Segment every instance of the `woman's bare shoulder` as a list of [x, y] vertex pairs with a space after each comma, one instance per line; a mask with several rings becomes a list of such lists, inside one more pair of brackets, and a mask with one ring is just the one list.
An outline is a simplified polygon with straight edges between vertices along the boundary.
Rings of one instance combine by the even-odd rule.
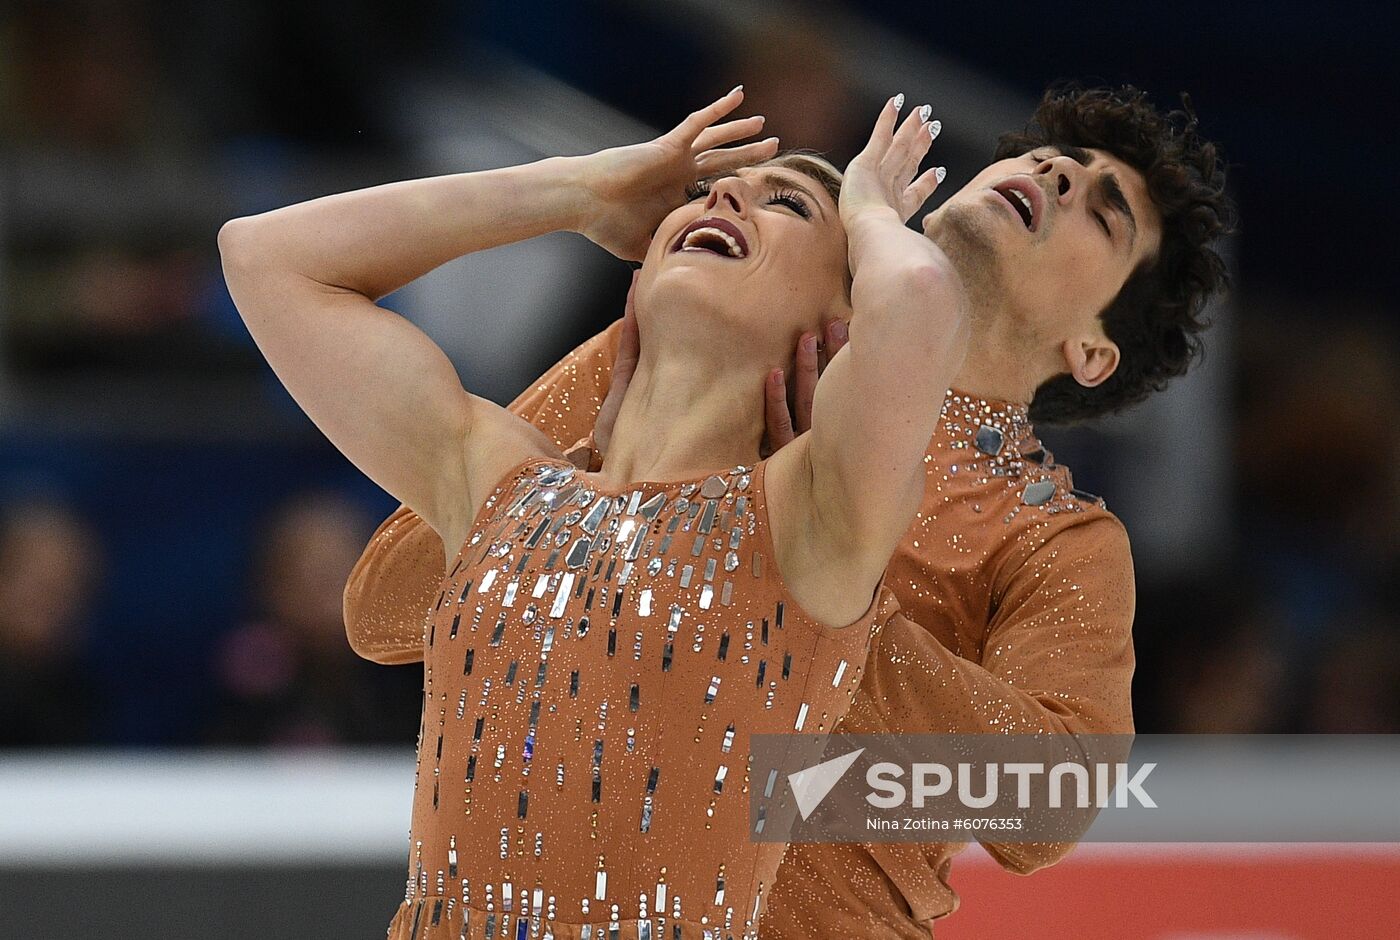
[[562, 451], [548, 435], [530, 423], [489, 400], [473, 397], [473, 412], [466, 437], [462, 443], [465, 490], [457, 501], [458, 511], [452, 514], [449, 532], [440, 533], [446, 545], [457, 544], [469, 532], [482, 505], [507, 473], [527, 460], [539, 457], [565, 459]]

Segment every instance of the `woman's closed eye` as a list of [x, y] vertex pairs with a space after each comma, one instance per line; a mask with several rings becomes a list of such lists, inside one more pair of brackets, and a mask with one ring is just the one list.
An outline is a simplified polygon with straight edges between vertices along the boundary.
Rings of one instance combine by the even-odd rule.
[[[805, 219], [811, 219], [812, 211], [805, 198], [797, 190], [779, 190], [774, 192], [768, 200], [767, 204], [783, 205]], [[687, 202], [693, 201], [709, 193], [713, 180], [700, 180], [688, 184], [685, 190], [685, 194]]]
[[775, 193], [769, 201], [770, 204], [783, 204], [805, 219], [810, 219], [812, 213], [804, 198], [794, 190], [782, 190]]
[[685, 188], [685, 197], [687, 202], [691, 202], [700, 197], [708, 194], [710, 190], [710, 181], [706, 180], [700, 180], [688, 184]]

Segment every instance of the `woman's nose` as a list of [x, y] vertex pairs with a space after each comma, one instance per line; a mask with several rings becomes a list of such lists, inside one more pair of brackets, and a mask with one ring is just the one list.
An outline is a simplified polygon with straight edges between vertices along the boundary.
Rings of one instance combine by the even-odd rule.
[[745, 183], [739, 177], [727, 177], [713, 183], [705, 207], [708, 213], [722, 206], [742, 218], [746, 218], [748, 200]]

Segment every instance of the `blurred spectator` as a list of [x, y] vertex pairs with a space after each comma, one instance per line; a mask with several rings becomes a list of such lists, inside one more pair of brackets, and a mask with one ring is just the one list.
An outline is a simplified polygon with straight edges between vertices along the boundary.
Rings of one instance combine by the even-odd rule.
[[1312, 669], [1305, 689], [1306, 703], [1298, 731], [1319, 733], [1394, 733], [1400, 726], [1400, 647], [1394, 613], [1369, 612], [1347, 617], [1337, 625], [1339, 635]]
[[411, 743], [417, 730], [423, 673], [419, 668], [388, 669], [358, 658], [348, 646], [341, 607], [345, 579], [373, 529], [373, 521], [339, 495], [324, 491], [307, 493], [287, 503], [272, 515], [255, 553], [253, 596], [257, 615], [225, 636], [218, 645], [213, 671], [220, 701], [207, 736], [209, 743], [307, 745]]
[[102, 699], [85, 658], [89, 609], [103, 574], [104, 560], [92, 528], [69, 508], [57, 502], [33, 500], [12, 504], [0, 512], [0, 747], [92, 744], [94, 714]]
[[1232, 581], [1165, 584], [1139, 592], [1134, 632], [1138, 665], [1133, 687], [1136, 730], [1140, 733], [1245, 733], [1282, 731], [1281, 707], [1286, 699], [1287, 662], [1274, 634], [1277, 617], [1244, 576], [1238, 572]]
[[[778, 136], [783, 147], [821, 151], [842, 166], [862, 148], [870, 130], [838, 48], [819, 18], [804, 19], [787, 10], [771, 13], [768, 28], [757, 28], [736, 44], [725, 72], [746, 84], [742, 114], [760, 114], [766, 116], [762, 136]], [[872, 112], [878, 102], [865, 109]]]

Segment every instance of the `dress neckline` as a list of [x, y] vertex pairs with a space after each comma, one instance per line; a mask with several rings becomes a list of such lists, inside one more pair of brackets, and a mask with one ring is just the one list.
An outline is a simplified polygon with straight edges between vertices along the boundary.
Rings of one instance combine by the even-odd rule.
[[[523, 463], [517, 471], [528, 470], [535, 465], [548, 466], [552, 472], [551, 485], [572, 481], [586, 486], [597, 493], [615, 497], [626, 495], [639, 488], [674, 488], [693, 484], [698, 488], [711, 478], [721, 478], [754, 473], [765, 462], [765, 458], [752, 465], [740, 465], [710, 471], [698, 476], [683, 477], [670, 480], [636, 480], [621, 486], [603, 486], [565, 458], [542, 456], [532, 458]], [[546, 476], [549, 472], [537, 468], [533, 474], [537, 479]]]

